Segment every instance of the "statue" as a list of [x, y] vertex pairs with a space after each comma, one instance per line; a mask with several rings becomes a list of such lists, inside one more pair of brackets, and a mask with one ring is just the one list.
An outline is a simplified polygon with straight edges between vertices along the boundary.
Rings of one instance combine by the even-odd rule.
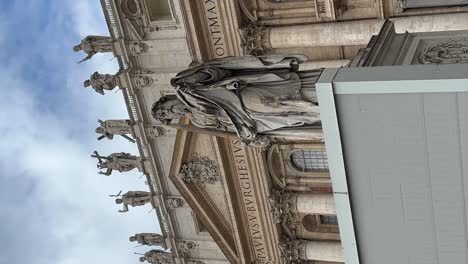
[[150, 263], [157, 264], [173, 264], [174, 262], [173, 256], [172, 253], [167, 252], [160, 250], [153, 249], [145, 253], [143, 257], [140, 257], [139, 261], [141, 262], [145, 262], [146, 261]]
[[123, 208], [124, 209], [117, 211], [122, 213], [130, 211], [128, 209], [129, 204], [131, 207], [142, 206], [146, 204], [151, 202], [151, 194], [150, 192], [142, 191], [130, 191], [126, 193], [125, 192], [122, 196], [120, 193], [116, 195], [110, 195], [110, 197], [120, 197], [115, 200], [116, 204], [123, 204]]
[[134, 235], [129, 238], [129, 241], [133, 242], [137, 242], [142, 245], [153, 246], [160, 246], [166, 248], [165, 243], [165, 239], [162, 235], [154, 233], [140, 233]]
[[81, 51], [85, 52], [88, 55], [84, 59], [79, 62], [80, 63], [88, 60], [94, 55], [97, 53], [112, 52], [112, 42], [113, 42], [111, 37], [103, 36], [96, 36], [92, 35], [84, 38], [79, 45], [74, 46], [73, 50], [76, 52]]
[[135, 140], [126, 135], [128, 134], [132, 134], [131, 127], [131, 121], [127, 119], [125, 120], [105, 120], [107, 121], [98, 120], [99, 124], [101, 125], [97, 128], [96, 128], [95, 132], [102, 135], [98, 138], [98, 140], [102, 140], [103, 138], [107, 138], [111, 140], [113, 139], [114, 135], [118, 135], [123, 137], [129, 141], [135, 144]]
[[127, 172], [132, 170], [136, 168], [140, 171], [142, 171], [141, 164], [141, 158], [130, 154], [122, 152], [118, 153], [114, 153], [108, 156], [109, 157], [100, 156], [96, 150], [91, 157], [98, 158], [98, 164], [97, 166], [100, 170], [105, 169], [107, 170], [104, 172], [100, 171], [99, 174], [103, 175], [110, 176], [113, 170], [116, 170], [120, 172]]
[[96, 92], [102, 95], [105, 95], [104, 90], [112, 91], [118, 84], [118, 80], [117, 75], [103, 74], [99, 74], [98, 72], [94, 72], [90, 77], [90, 79], [85, 81], [83, 85], [87, 87], [91, 86]]
[[175, 88], [177, 97], [165, 96], [158, 100], [152, 107], [152, 116], [164, 124], [169, 124], [172, 119], [176, 119], [186, 115], [190, 116], [192, 122], [196, 127], [226, 132], [234, 132], [246, 143], [261, 143], [265, 141], [265, 136], [283, 135], [287, 136], [300, 131], [300, 129], [320, 125], [320, 118], [315, 89], [315, 84], [323, 69], [298, 72], [299, 64], [305, 61], [306, 57], [302, 55], [292, 55], [275, 54], [264, 56], [229, 57], [211, 60], [203, 64], [181, 72], [170, 82]]

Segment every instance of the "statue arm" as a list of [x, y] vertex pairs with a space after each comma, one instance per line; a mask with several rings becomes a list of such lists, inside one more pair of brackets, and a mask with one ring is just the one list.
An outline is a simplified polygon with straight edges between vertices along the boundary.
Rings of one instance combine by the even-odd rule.
[[107, 176], [110, 176], [112, 172], [112, 169], [108, 168], [105, 172], [100, 171], [99, 174]]

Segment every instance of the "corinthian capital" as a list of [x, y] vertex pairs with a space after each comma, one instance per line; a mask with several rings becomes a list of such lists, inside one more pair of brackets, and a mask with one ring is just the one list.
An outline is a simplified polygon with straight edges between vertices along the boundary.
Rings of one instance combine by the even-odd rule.
[[241, 40], [241, 44], [244, 49], [245, 54], [256, 55], [262, 55], [270, 53], [272, 49], [269, 41], [270, 35], [270, 28], [265, 26], [259, 25], [255, 23], [250, 23], [240, 29]]

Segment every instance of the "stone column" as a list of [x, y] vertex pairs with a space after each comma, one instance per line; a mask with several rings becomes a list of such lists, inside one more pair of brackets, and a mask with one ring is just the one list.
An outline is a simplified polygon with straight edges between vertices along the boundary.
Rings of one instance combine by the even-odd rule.
[[305, 70], [309, 70], [321, 68], [337, 68], [347, 66], [349, 62], [350, 64], [350, 60], [329, 60], [327, 61], [307, 61], [299, 65], [299, 70], [303, 71]]
[[297, 213], [305, 214], [328, 215], [336, 215], [336, 211], [334, 198], [332, 194], [295, 194], [295, 209]]
[[[378, 33], [384, 21], [371, 19], [365, 20], [338, 22], [312, 24], [278, 27], [272, 27], [256, 25], [249, 25], [242, 30], [243, 38], [243, 44], [247, 53], [252, 54], [261, 52], [266, 53], [272, 49], [281, 48], [291, 48], [308, 47], [333, 46], [366, 45], [372, 36]], [[395, 23], [395, 28], [398, 33], [407, 31], [411, 33], [418, 32], [450, 31], [455, 30], [468, 30], [468, 13], [458, 13], [456, 14], [445, 14], [399, 17], [390, 19]]]
[[296, 240], [289, 238], [285, 238], [280, 242], [280, 246], [285, 257], [290, 260], [298, 262], [310, 260], [314, 261], [337, 262], [344, 262], [344, 258], [341, 244], [340, 242], [322, 241]]

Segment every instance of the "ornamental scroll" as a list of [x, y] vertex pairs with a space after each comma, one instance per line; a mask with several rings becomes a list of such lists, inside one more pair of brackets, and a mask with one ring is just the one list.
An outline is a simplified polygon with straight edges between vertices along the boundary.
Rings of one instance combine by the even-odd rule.
[[424, 49], [418, 57], [418, 61], [422, 64], [461, 64], [468, 63], [468, 40], [451, 40], [443, 42], [431, 45]]

